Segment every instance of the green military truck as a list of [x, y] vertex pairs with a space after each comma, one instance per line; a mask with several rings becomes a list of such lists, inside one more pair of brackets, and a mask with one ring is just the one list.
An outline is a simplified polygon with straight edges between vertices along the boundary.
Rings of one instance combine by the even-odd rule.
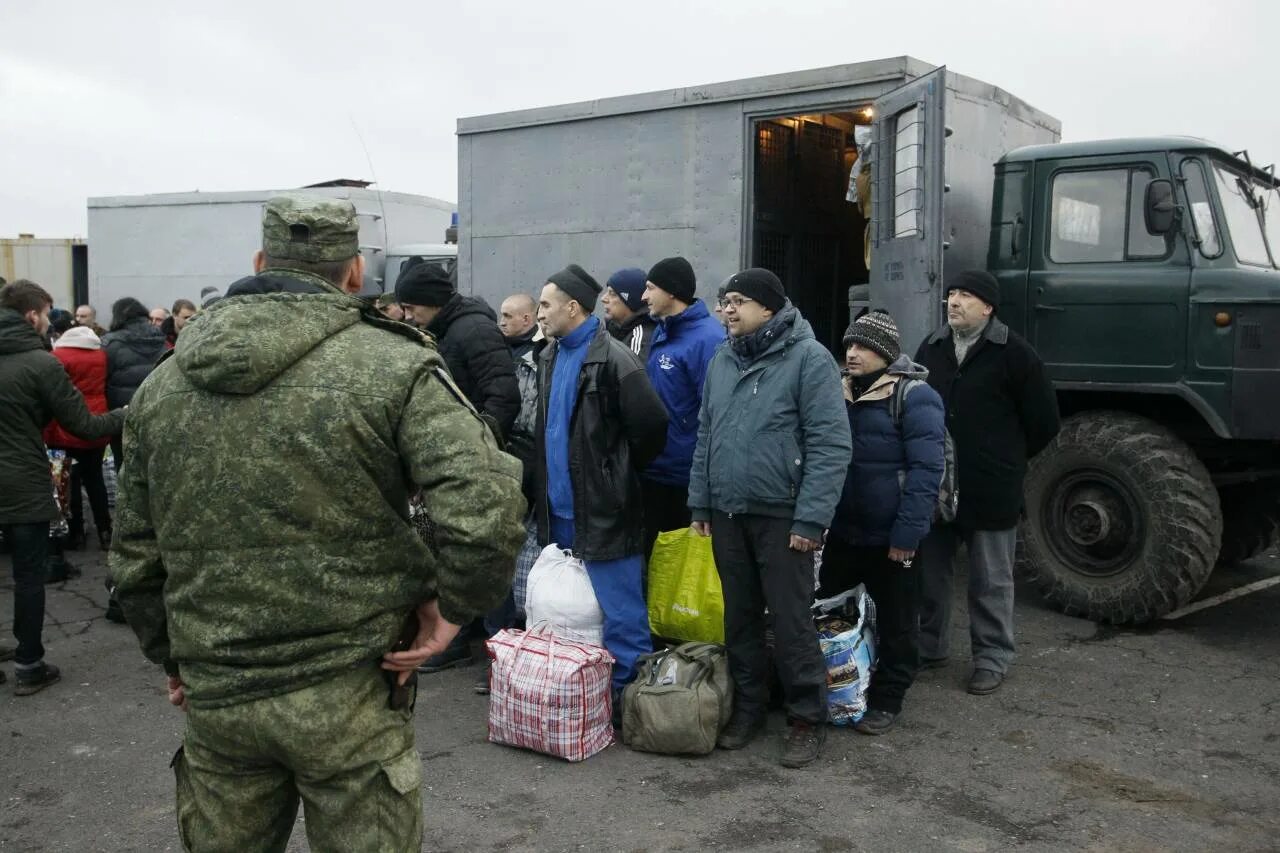
[[1280, 190], [1272, 170], [1255, 167], [1245, 152], [1232, 152], [1197, 138], [1157, 137], [1024, 147], [1007, 154], [996, 163], [988, 268], [1002, 284], [1001, 318], [1035, 345], [1054, 380], [1064, 420], [1060, 435], [1032, 464], [1027, 478], [1023, 540], [1027, 573], [1050, 602], [1067, 612], [1107, 622], [1147, 621], [1183, 605], [1201, 588], [1216, 563], [1246, 560], [1274, 542], [1280, 512], [1280, 264]]

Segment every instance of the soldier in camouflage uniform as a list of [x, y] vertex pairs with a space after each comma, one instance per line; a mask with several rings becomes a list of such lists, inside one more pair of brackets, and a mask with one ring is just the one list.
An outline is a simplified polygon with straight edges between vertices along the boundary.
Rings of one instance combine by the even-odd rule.
[[[263, 249], [253, 260], [257, 274], [231, 285], [227, 297], [190, 320], [172, 353], [133, 397], [125, 434], [130, 463], [121, 471], [116, 536], [110, 562], [121, 604], [146, 656], [169, 673], [170, 701], [187, 709], [185, 744], [175, 757], [179, 835], [188, 850], [284, 850], [302, 800], [312, 850], [420, 850], [422, 830], [421, 763], [415, 748], [411, 707], [391, 708], [388, 681], [403, 682], [424, 659], [446, 647], [461, 623], [501, 602], [523, 534], [519, 462], [500, 451], [485, 424], [453, 385], [434, 346], [418, 331], [383, 318], [355, 295], [362, 281], [355, 212], [349, 202], [285, 196], [270, 200], [263, 211]], [[408, 521], [409, 495], [420, 487], [435, 532], [429, 548]], [[407, 651], [390, 651], [414, 611], [421, 626]]]

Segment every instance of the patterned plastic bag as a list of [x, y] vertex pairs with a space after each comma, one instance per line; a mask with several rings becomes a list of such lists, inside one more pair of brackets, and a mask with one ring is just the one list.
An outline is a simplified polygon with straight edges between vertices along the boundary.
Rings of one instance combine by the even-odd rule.
[[491, 660], [488, 737], [491, 742], [528, 749], [572, 761], [581, 761], [608, 747], [613, 742], [611, 680], [614, 659], [605, 648], [560, 640], [543, 625], [528, 631], [505, 629], [486, 642], [486, 651]]

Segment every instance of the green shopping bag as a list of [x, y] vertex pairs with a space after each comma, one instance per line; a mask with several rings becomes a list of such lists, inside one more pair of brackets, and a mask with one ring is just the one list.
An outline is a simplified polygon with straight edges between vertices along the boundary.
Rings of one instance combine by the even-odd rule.
[[724, 606], [721, 584], [714, 562], [710, 537], [699, 536], [689, 528], [659, 533], [653, 549], [648, 570], [648, 609], [652, 634], [668, 639], [724, 644]]

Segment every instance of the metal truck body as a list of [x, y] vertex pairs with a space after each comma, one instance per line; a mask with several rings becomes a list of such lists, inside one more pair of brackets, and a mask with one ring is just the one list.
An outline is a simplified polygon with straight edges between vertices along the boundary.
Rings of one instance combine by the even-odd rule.
[[[849, 289], [872, 280], [863, 253], [867, 215], [847, 200], [852, 138], [870, 127], [876, 101], [936, 68], [907, 56], [801, 72], [459, 120], [459, 286], [494, 303], [513, 292], [537, 293], [549, 273], [576, 261], [603, 280], [615, 269], [648, 265], [675, 253], [689, 258], [698, 276], [700, 297], [713, 297], [722, 280], [747, 265], [774, 268], [822, 341], [837, 345], [848, 319]], [[955, 132], [946, 141], [946, 234], [931, 228], [923, 240], [933, 246], [947, 241], [946, 270], [983, 265], [988, 241], [993, 163], [1010, 148], [1058, 140], [1060, 123], [999, 88], [958, 74], [943, 72], [947, 122]], [[928, 288], [929, 310], [903, 314], [904, 346], [914, 346], [938, 320], [944, 271], [939, 266], [908, 286]], [[878, 265], [877, 247], [871, 246], [871, 267]]]

